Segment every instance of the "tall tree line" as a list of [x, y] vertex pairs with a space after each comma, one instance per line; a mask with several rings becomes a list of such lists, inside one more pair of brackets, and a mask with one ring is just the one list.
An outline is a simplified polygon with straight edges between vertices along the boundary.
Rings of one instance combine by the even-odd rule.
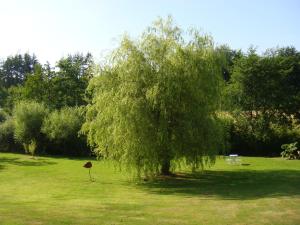
[[0, 68], [0, 81], [1, 97], [0, 106], [3, 108], [11, 108], [16, 101], [25, 100], [33, 100], [44, 103], [53, 108], [57, 109], [66, 106], [78, 106], [86, 104], [84, 93], [89, 81], [93, 75], [93, 59], [91, 54], [80, 54], [70, 55], [59, 60], [55, 67], [51, 67], [49, 63], [41, 65], [35, 55], [31, 55], [27, 54], [11, 56], [2, 62]]

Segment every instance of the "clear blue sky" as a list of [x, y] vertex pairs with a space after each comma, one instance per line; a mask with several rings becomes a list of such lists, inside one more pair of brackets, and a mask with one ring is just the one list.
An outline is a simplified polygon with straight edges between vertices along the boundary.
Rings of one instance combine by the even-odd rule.
[[90, 51], [98, 60], [110, 50], [116, 46], [121, 35], [126, 32], [131, 36], [136, 37], [159, 16], [164, 18], [168, 15], [172, 15], [176, 23], [183, 29], [193, 27], [200, 29], [212, 35], [217, 44], [227, 44], [231, 47], [245, 50], [251, 45], [257, 46], [259, 51], [272, 47], [293, 45], [300, 51], [300, 0], [147, 0], [25, 0], [0, 0], [0, 58], [4, 58], [9, 55], [23, 52], [35, 53], [42, 62], [49, 60], [52, 64], [61, 57], [69, 53]]

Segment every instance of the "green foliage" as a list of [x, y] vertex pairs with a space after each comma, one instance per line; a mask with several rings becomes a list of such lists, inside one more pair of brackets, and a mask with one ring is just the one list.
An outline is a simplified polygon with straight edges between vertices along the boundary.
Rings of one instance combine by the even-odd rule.
[[242, 56], [235, 62], [231, 79], [227, 89], [228, 98], [231, 98], [233, 104], [233, 108], [242, 110], [251, 113], [251, 111], [258, 112], [263, 115], [267, 119], [278, 119], [287, 115], [297, 115], [299, 111], [297, 105], [299, 105], [300, 87], [299, 89], [300, 80], [299, 76], [300, 70], [299, 59], [300, 61], [300, 53], [293, 48], [282, 48], [268, 51], [262, 56], [258, 55], [254, 49], [250, 49], [247, 55]]
[[281, 147], [284, 151], [281, 152], [281, 156], [284, 158], [291, 159], [300, 159], [300, 151], [297, 146], [298, 142], [294, 142], [294, 143], [287, 144], [283, 144]]
[[22, 99], [25, 100], [32, 100], [34, 101], [47, 103], [47, 105], [51, 105], [49, 93], [50, 92], [49, 87], [49, 79], [46, 74], [44, 70], [41, 65], [36, 65], [33, 73], [27, 75], [27, 78], [22, 89]]
[[9, 116], [5, 111], [0, 109], [0, 123], [1, 123], [7, 119], [8, 116], [9, 118]]
[[[0, 103], [6, 110], [15, 114], [16, 109], [20, 102], [35, 102], [43, 107], [47, 104], [47, 107], [53, 110], [59, 109], [68, 106], [76, 106], [86, 104], [85, 97], [85, 90], [89, 80], [93, 73], [93, 62], [92, 57], [89, 53], [85, 56], [81, 54], [75, 54], [59, 60], [56, 68], [51, 68], [49, 64], [42, 66], [39, 64], [32, 65], [32, 69], [26, 73], [26, 78], [17, 84], [8, 85], [8, 89], [0, 85], [0, 95], [5, 97]], [[27, 148], [31, 141], [34, 139], [39, 147], [43, 146], [43, 151], [58, 154], [63, 152], [68, 154], [73, 152], [88, 153], [88, 147], [82, 137], [78, 137], [77, 133], [83, 122], [83, 113], [76, 123], [74, 118], [71, 118], [70, 124], [62, 123], [70, 129], [62, 129], [64, 133], [61, 137], [57, 136], [54, 138], [45, 139], [40, 129], [42, 121], [41, 115], [36, 116], [37, 111], [31, 115], [31, 111], [24, 108], [18, 112], [18, 117], [27, 122], [23, 122], [15, 121], [16, 125], [15, 136], [16, 141]], [[71, 109], [69, 110], [63, 110], [65, 114], [69, 113], [71, 117], [74, 115]], [[67, 131], [71, 135], [67, 137], [64, 136]], [[60, 151], [52, 152], [52, 149], [59, 149]], [[71, 130], [70, 126], [77, 130], [76, 132]], [[33, 107], [33, 110], [40, 110]], [[79, 111], [74, 108], [76, 112]], [[61, 119], [66, 119], [62, 117]]]
[[14, 129], [14, 124], [12, 118], [7, 118], [6, 120], [0, 123], [0, 137], [1, 141], [0, 142], [2, 143], [6, 142], [2, 140], [6, 140], [11, 138], [9, 137], [13, 137]]
[[49, 84], [49, 80], [46, 73], [45, 72], [44, 68], [39, 64], [38, 64], [34, 66], [34, 71], [26, 76], [26, 80], [23, 85], [13, 86], [12, 86], [6, 90], [7, 94], [7, 96], [4, 102], [4, 107], [8, 109], [12, 109], [14, 105], [18, 103], [20, 101], [32, 101], [43, 102], [49, 106], [52, 106], [51, 101], [50, 91]]
[[49, 88], [50, 92], [49, 93], [50, 103], [52, 107], [57, 109], [68, 106], [77, 106], [84, 105], [85, 103], [85, 90], [87, 86], [87, 82], [80, 79], [79, 80], [68, 77], [53, 77], [49, 82]]
[[21, 81], [6, 85], [7, 74], [8, 72], [3, 68], [2, 72], [3, 78], [3, 83], [0, 79], [0, 96], [1, 97], [0, 105], [12, 110], [13, 105], [20, 101], [26, 100], [27, 101], [33, 101], [42, 102], [51, 108], [56, 109], [68, 106], [78, 106], [86, 104], [85, 94], [85, 90], [91, 77], [93, 76], [93, 60], [91, 54], [84, 55], [80, 54], [75, 54], [59, 60], [56, 68], [51, 68], [49, 64], [42, 66], [37, 63], [31, 65], [31, 69], [26, 71], [25, 76], [23, 73]]
[[[8, 116], [5, 116], [4, 120], [1, 120], [0, 125], [0, 151], [6, 151], [13, 150], [13, 147], [15, 147], [14, 138], [14, 123], [12, 118]], [[2, 112], [1, 110], [0, 112]]]
[[13, 112], [13, 117], [15, 125], [15, 137], [16, 141], [23, 144], [28, 145], [34, 140], [38, 141], [42, 138], [41, 135], [41, 129], [43, 122], [44, 119], [48, 113], [48, 111], [44, 104], [31, 101], [22, 101], [15, 105]]
[[91, 80], [88, 89], [92, 96], [92, 102], [87, 107], [87, 119], [82, 130], [87, 135], [89, 144], [95, 148], [97, 153], [106, 158], [114, 159], [129, 166], [133, 166], [140, 172], [153, 174], [159, 171], [166, 174], [174, 162], [184, 159], [187, 164], [195, 169], [200, 167], [207, 163], [213, 163], [216, 155], [221, 151], [223, 129], [217, 117], [220, 104], [221, 74], [220, 59], [214, 48], [212, 38], [208, 36], [201, 36], [197, 31], [192, 31], [188, 41], [184, 40], [181, 30], [172, 24], [170, 17], [167, 21], [160, 20], [147, 30], [138, 41], [134, 41], [125, 36], [122, 41], [120, 46], [112, 55], [110, 60], [101, 70], [99, 75]]
[[84, 55], [80, 54], [76, 54], [74, 55], [69, 55], [68, 57], [60, 59], [57, 64], [58, 70], [55, 74], [49, 81], [50, 104], [55, 108], [61, 108], [67, 106], [78, 106], [86, 104], [85, 97], [85, 91], [87, 87], [89, 81], [93, 75], [93, 59], [91, 54]]
[[77, 107], [65, 107], [67, 108], [63, 108], [60, 110], [56, 110], [50, 113], [46, 119], [45, 118], [44, 124], [42, 130], [47, 136], [50, 140], [52, 140], [63, 141], [71, 138], [72, 139], [76, 138], [81, 127], [84, 119], [82, 115], [82, 109], [81, 109]]
[[59, 110], [55, 110], [50, 113], [45, 119], [43, 124], [42, 131], [51, 142], [59, 146], [61, 152], [67, 154], [78, 155], [87, 152], [86, 143], [83, 137], [79, 137], [78, 132], [79, 132], [84, 121], [84, 109], [79, 107], [66, 107]]
[[4, 106], [6, 102], [6, 98], [8, 97], [7, 89], [3, 86], [2, 86], [0, 82], [0, 107], [3, 107]]
[[0, 70], [0, 83], [4, 85], [6, 87], [17, 86], [15, 85], [23, 84], [26, 79], [27, 75], [28, 74], [33, 72], [34, 66], [38, 64], [38, 61], [35, 55], [29, 55], [27, 52], [23, 55], [19, 54], [12, 56], [7, 57], [7, 59], [3, 61]]
[[220, 138], [219, 148], [223, 150], [220, 152], [224, 154], [229, 153], [229, 152], [231, 148], [231, 133], [233, 129], [234, 125], [234, 118], [227, 112], [219, 112], [217, 115], [217, 119], [220, 127], [222, 128], [221, 131], [222, 132], [219, 138]]
[[232, 50], [229, 46], [225, 45], [221, 45], [216, 48], [216, 50], [219, 54], [223, 56], [223, 59], [221, 63], [223, 78], [227, 82], [231, 80], [231, 77], [232, 71], [236, 61], [243, 57], [243, 52], [242, 54], [241, 50]]
[[293, 120], [289, 123], [283, 123], [279, 121], [274, 120], [270, 122], [266, 123], [265, 118], [260, 114], [254, 112], [251, 118], [248, 113], [244, 112], [240, 112], [238, 113], [232, 113], [231, 115], [233, 119], [232, 130], [231, 128], [230, 136], [231, 152], [237, 153], [242, 155], [263, 156], [279, 156], [281, 151], [281, 146], [283, 143], [287, 143], [296, 141], [300, 139], [300, 128], [297, 120]]
[[7, 95], [5, 99], [3, 101], [4, 108], [11, 112], [12, 112], [14, 105], [18, 103], [18, 102], [23, 100], [23, 86], [12, 86], [7, 89], [6, 90]]

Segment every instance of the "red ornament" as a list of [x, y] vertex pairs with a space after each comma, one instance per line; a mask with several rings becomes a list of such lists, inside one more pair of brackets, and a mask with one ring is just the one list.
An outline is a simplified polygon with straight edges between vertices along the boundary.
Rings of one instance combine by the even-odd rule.
[[86, 163], [82, 166], [86, 168], [91, 168], [92, 167], [92, 163], [90, 161]]
[[84, 167], [88, 169], [89, 169], [89, 173], [90, 181], [93, 181], [91, 182], [96, 181], [92, 178], [91, 173], [92, 164], [90, 161], [86, 163], [82, 166]]

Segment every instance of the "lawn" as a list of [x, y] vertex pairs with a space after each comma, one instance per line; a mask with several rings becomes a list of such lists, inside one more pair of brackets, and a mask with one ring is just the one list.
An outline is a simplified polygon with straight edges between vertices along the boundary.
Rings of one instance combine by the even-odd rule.
[[300, 224], [300, 161], [290, 161], [279, 158], [242, 157], [242, 163], [251, 165], [228, 165], [223, 158], [219, 158], [214, 166], [201, 173], [190, 173], [179, 170], [179, 176], [172, 178], [138, 182], [125, 173], [115, 169], [111, 163], [100, 161], [93, 161], [92, 173], [96, 181], [90, 183], [88, 175], [88, 170], [82, 167], [86, 159], [74, 159], [55, 157], [41, 157], [32, 160], [28, 155], [0, 153], [0, 224], [8, 225], [17, 224], [23, 225], [56, 224], [77, 224], [88, 225], [105, 224], [109, 225], [126, 224], [130, 225], [139, 224], [154, 225], [159, 224], [232, 225], [236, 224], [245, 225], [271, 224], [276, 225], [295, 225]]

